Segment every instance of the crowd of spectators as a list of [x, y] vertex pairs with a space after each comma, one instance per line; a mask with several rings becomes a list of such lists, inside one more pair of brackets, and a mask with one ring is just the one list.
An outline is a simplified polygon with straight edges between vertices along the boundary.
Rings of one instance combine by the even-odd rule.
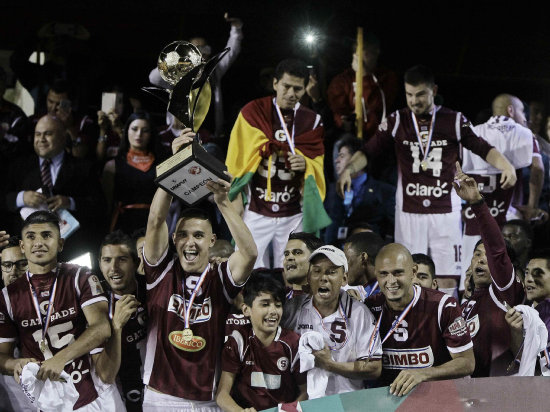
[[[489, 118], [474, 126], [461, 111], [439, 106], [437, 80], [429, 67], [414, 65], [401, 76], [378, 65], [381, 41], [372, 34], [364, 35], [361, 125], [356, 123], [355, 102], [358, 53], [354, 45], [350, 67], [323, 86], [301, 59], [289, 58], [277, 63], [270, 81], [271, 94], [249, 102], [231, 119], [222, 105], [222, 77], [241, 51], [243, 21], [225, 16], [230, 28], [227, 53], [210, 79], [213, 91], [210, 112], [199, 130], [191, 130], [169, 113], [149, 113], [132, 92], [123, 107], [87, 112], [78, 101], [84, 78], [64, 75], [55, 59], [43, 65], [28, 62], [28, 49], [13, 54], [10, 69], [35, 98], [35, 113], [29, 116], [3, 97], [8, 76], [0, 67], [0, 226], [2, 289], [0, 296], [0, 371], [5, 375], [0, 382], [7, 395], [0, 402], [1, 410], [33, 410], [17, 382], [28, 390], [30, 364], [39, 362], [33, 379], [61, 382], [69, 374], [78, 394], [71, 406], [81, 411], [258, 410], [328, 395], [387, 385], [391, 395], [405, 396], [421, 382], [470, 376], [549, 375], [548, 334], [543, 331], [550, 327], [550, 120], [542, 103], [504, 92], [494, 97]], [[225, 162], [232, 180], [207, 183], [212, 195], [191, 209], [155, 185], [156, 166], [198, 136], [209, 153]], [[214, 52], [203, 37], [190, 38], [206, 59]], [[148, 83], [169, 89], [152, 63]], [[67, 262], [87, 253], [91, 255], [90, 269]], [[402, 84], [407, 107], [395, 107]], [[86, 31], [71, 34], [76, 38], [87, 37]]]

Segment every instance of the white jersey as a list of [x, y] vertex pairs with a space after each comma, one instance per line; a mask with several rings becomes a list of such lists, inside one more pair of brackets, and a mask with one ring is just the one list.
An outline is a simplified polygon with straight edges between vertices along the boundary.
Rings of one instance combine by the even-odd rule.
[[[314, 308], [311, 296], [304, 296], [302, 305], [298, 311], [295, 326], [295, 331], [300, 334], [310, 331], [320, 332], [325, 342], [331, 349], [332, 359], [338, 362], [352, 362], [367, 358], [369, 354], [369, 344], [375, 328], [375, 318], [366, 306], [350, 297], [345, 291], [340, 291], [339, 307], [337, 311], [323, 319], [318, 311]], [[330, 395], [364, 389], [363, 381], [350, 379], [337, 374], [329, 373], [326, 395]], [[376, 345], [373, 350], [373, 355], [370, 359], [379, 360], [382, 356], [382, 349], [380, 345], [380, 339], [376, 339]]]
[[[501, 116], [492, 116], [487, 122], [474, 127], [475, 132], [485, 140], [492, 145], [517, 169], [523, 168], [528, 166], [532, 163], [533, 151], [533, 135], [530, 129], [519, 124], [509, 117]], [[492, 175], [501, 174], [500, 170], [490, 165], [482, 158], [468, 150], [463, 150], [463, 162], [462, 169], [466, 174], [470, 173], [480, 175]]]

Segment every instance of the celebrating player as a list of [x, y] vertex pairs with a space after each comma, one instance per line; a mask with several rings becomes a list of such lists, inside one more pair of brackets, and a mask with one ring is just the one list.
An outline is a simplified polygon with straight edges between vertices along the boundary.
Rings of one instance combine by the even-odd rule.
[[[149, 320], [144, 376], [145, 390], [143, 409], [147, 411], [177, 411], [204, 408], [200, 410], [219, 410], [213, 398], [216, 388], [216, 377], [217, 363], [223, 343], [224, 322], [229, 312], [232, 300], [238, 293], [250, 274], [257, 256], [257, 249], [249, 230], [228, 199], [229, 184], [221, 179], [216, 182], [210, 181], [206, 185], [214, 193], [214, 200], [227, 224], [238, 248], [227, 261], [220, 264], [209, 265], [209, 249], [214, 245], [216, 238], [207, 215], [202, 210], [190, 209], [183, 211], [172, 236], [177, 255], [174, 259], [169, 250], [169, 235], [166, 220], [172, 197], [161, 189], [157, 190], [152, 202], [148, 220], [144, 250], [144, 266], [147, 285], [147, 309]], [[174, 154], [184, 144], [192, 141], [194, 135], [188, 128], [172, 144]]]
[[381, 353], [379, 341], [374, 334], [374, 317], [366, 307], [349, 296], [341, 287], [347, 283], [348, 264], [344, 253], [333, 246], [325, 245], [314, 251], [309, 258], [310, 266], [308, 277], [311, 295], [296, 296], [291, 300], [299, 300], [301, 304], [295, 315], [288, 319], [287, 325], [293, 328], [300, 334], [310, 331], [316, 331], [323, 335], [325, 346], [322, 350], [314, 351], [315, 365], [330, 372], [327, 386], [326, 395], [342, 393], [362, 389], [364, 380], [376, 379], [380, 375], [381, 367]]
[[[453, 179], [454, 164], [458, 158], [462, 146], [478, 155], [502, 172], [501, 183], [504, 188], [512, 187], [516, 181], [515, 169], [497, 150], [475, 134], [469, 122], [461, 113], [433, 104], [437, 89], [433, 74], [429, 68], [417, 65], [405, 73], [405, 91], [408, 108], [391, 113], [386, 122], [382, 122], [376, 135], [365, 143], [364, 151], [369, 157], [381, 155], [386, 151], [395, 150], [398, 161], [399, 182], [396, 197], [395, 241], [405, 246], [413, 253], [429, 253], [435, 262], [440, 277], [439, 286], [452, 294], [456, 285], [456, 279], [460, 276], [461, 216], [460, 199], [452, 192], [451, 183]], [[339, 189], [343, 197], [344, 189], [350, 187], [352, 174], [366, 166], [367, 160], [364, 153], [360, 151], [355, 153], [350, 162], [339, 178]]]
[[[462, 305], [463, 315], [467, 322], [474, 344], [474, 352], [476, 360], [476, 369], [472, 376], [481, 377], [500, 375], [504, 373], [510, 359], [506, 359], [510, 343], [510, 331], [505, 319], [506, 308], [505, 301], [509, 306], [514, 306], [522, 302], [524, 295], [522, 285], [516, 277], [514, 269], [506, 250], [506, 245], [497, 222], [492, 216], [487, 205], [479, 191], [476, 181], [462, 172], [461, 168], [457, 161], [456, 167], [457, 173], [453, 185], [459, 196], [467, 202], [475, 215], [476, 222], [480, 229], [481, 240], [476, 244], [471, 262], [472, 277], [475, 288], [473, 293]], [[497, 360], [503, 355], [502, 361]]]
[[145, 354], [146, 321], [147, 319], [144, 307], [145, 301], [145, 277], [136, 274], [139, 263], [136, 247], [136, 242], [130, 237], [119, 231], [106, 235], [100, 247], [99, 260], [101, 272], [111, 288], [108, 292], [109, 304], [109, 316], [112, 327], [112, 335], [105, 344], [104, 351], [99, 354], [95, 360], [96, 368], [101, 374], [106, 383], [113, 383], [118, 377], [127, 411], [140, 411], [143, 399], [143, 385], [141, 371], [143, 363], [142, 358]]
[[375, 263], [376, 276], [382, 293], [370, 296], [364, 303], [378, 316], [377, 326], [383, 349], [382, 375], [379, 381], [382, 385], [390, 385], [390, 393], [399, 396], [405, 395], [421, 382], [426, 381], [459, 378], [473, 373], [475, 363], [471, 340], [457, 301], [448, 294], [414, 285], [413, 281], [417, 268], [408, 250], [402, 245], [394, 243], [382, 248], [378, 254]]
[[[84, 410], [113, 410], [114, 404], [100, 400], [90, 373], [91, 367], [89, 353], [102, 344], [111, 334], [107, 315], [108, 305], [98, 278], [80, 266], [57, 262], [57, 255], [63, 248], [64, 240], [60, 237], [59, 218], [49, 211], [39, 211], [30, 215], [23, 223], [21, 247], [28, 261], [28, 270], [25, 275], [6, 287], [0, 298], [0, 369], [12, 374], [18, 381], [23, 367], [29, 362], [40, 361], [40, 368], [37, 379], [58, 381], [63, 370], [71, 376], [79, 395], [74, 408]], [[12, 357], [16, 339], [21, 347], [22, 358], [16, 359]]]

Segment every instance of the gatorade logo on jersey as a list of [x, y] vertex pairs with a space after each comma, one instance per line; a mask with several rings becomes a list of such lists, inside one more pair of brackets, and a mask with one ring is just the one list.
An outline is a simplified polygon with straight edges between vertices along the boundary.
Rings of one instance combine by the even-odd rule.
[[425, 368], [433, 366], [434, 360], [433, 352], [431, 346], [428, 346], [423, 348], [399, 349], [384, 349], [383, 351], [382, 362], [383, 368], [390, 369], [402, 369]]
[[[189, 320], [190, 324], [207, 322], [211, 318], [212, 310], [212, 305], [210, 297], [207, 297], [203, 303], [194, 303], [190, 311], [190, 316]], [[186, 300], [186, 305], [183, 304], [183, 298], [178, 294], [173, 294], [170, 298], [167, 311], [175, 313], [184, 323], [185, 321], [185, 308], [188, 304], [188, 300]]]

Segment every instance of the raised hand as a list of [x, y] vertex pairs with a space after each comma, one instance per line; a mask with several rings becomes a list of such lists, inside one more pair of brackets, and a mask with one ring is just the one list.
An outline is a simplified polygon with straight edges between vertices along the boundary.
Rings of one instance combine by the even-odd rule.
[[478, 201], [483, 199], [483, 198], [479, 191], [477, 183], [474, 179], [465, 174], [462, 170], [459, 162], [456, 162], [456, 173], [454, 179], [453, 186], [459, 197], [466, 201], [470, 203], [474, 203]]

